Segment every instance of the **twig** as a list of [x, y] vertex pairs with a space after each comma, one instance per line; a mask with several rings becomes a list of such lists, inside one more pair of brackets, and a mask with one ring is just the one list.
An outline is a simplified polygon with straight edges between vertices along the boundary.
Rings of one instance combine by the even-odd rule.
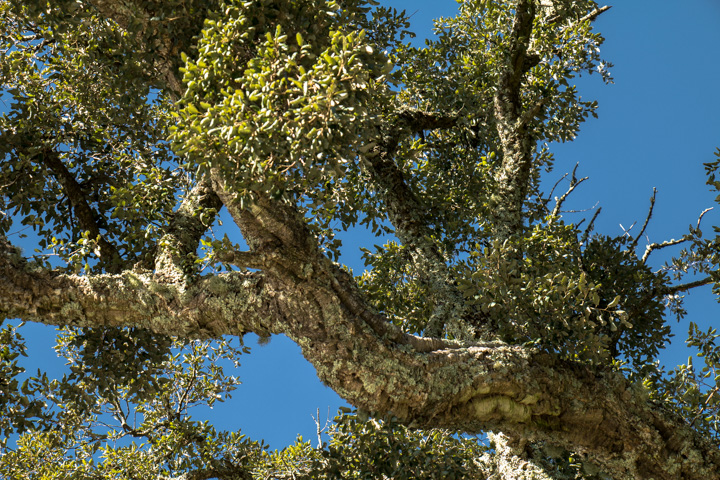
[[652, 243], [647, 246], [644, 254], [641, 260], [644, 264], [652, 251], [672, 246], [692, 240], [696, 233], [700, 229], [700, 225], [704, 215], [712, 209], [712, 207], [702, 211], [698, 218], [697, 225], [694, 230], [690, 226], [691, 233], [687, 234], [682, 237], [678, 239], [674, 239], [660, 243]]
[[576, 176], [576, 172], [579, 165], [577, 162], [573, 170], [569, 188], [561, 197], [556, 199], [556, 204], [552, 212], [551, 211], [551, 216], [558, 216], [560, 212], [560, 209], [567, 198], [574, 190], [576, 187], [589, 178], [590, 177], [584, 177], [578, 180], [577, 180]]
[[582, 22], [589, 21], [594, 21], [598, 16], [611, 8], [611, 6], [604, 6], [596, 9], [592, 11], [583, 17], [578, 21]]
[[698, 218], [697, 224], [696, 226], [696, 230], [699, 230], [700, 228], [700, 224], [705, 214], [714, 209], [714, 207], [710, 207], [702, 211]]
[[718, 391], [719, 387], [715, 387], [708, 396], [706, 400], [698, 413], [693, 419], [690, 424], [691, 428], [697, 420], [699, 418], [700, 418], [706, 409], [711, 399]]
[[581, 238], [581, 243], [585, 244], [589, 235], [589, 234], [593, 229], [596, 218], [598, 217], [602, 209], [603, 208], [599, 207], [594, 214], [590, 222], [584, 232], [582, 237]]
[[[604, 6], [596, 9], [590, 12], [586, 15], [580, 18], [577, 23], [580, 23], [586, 21], [594, 21], [598, 16], [611, 8], [611, 6]], [[561, 19], [562, 19], [562, 15], [555, 15], [547, 20], [547, 23], [552, 23], [556, 22]]]
[[660, 243], [652, 243], [647, 246], [644, 254], [641, 260], [644, 264], [645, 263], [650, 254], [654, 251], [671, 246], [677, 245], [683, 243], [692, 239], [692, 236], [688, 234], [689, 235], [685, 235], [679, 239], [674, 239]]
[[317, 438], [318, 442], [317, 447], [319, 450], [322, 446], [322, 441], [321, 436], [322, 430], [320, 426], [319, 419], [319, 406], [316, 411], [316, 416], [314, 419], [316, 426], [316, 430]]
[[652, 195], [650, 199], [650, 205], [649, 210], [644, 223], [639, 233], [632, 242], [628, 250], [632, 251], [636, 248], [639, 240], [641, 238], [645, 231], [652, 216], [656, 199], [657, 188], [653, 187], [653, 191]]
[[591, 207], [585, 209], [571, 210], [566, 210], [562, 212], [564, 213], [582, 213], [590, 211], [594, 209], [598, 206], [599, 202], [595, 202], [597, 203]]
[[550, 202], [552, 200], [554, 191], [562, 181], [563, 180], [569, 175], [569, 173], [565, 173], [554, 185], [551, 190], [546, 200], [545, 201], [546, 204]]
[[619, 224], [619, 225], [623, 231], [625, 236], [631, 237], [630, 232], [634, 227], [636, 224], [636, 222], [633, 222], [629, 228], [627, 229], [621, 224]]

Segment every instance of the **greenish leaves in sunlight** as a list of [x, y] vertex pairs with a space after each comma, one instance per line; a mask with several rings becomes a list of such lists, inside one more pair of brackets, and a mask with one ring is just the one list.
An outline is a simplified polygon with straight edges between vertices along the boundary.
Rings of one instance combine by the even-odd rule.
[[702, 332], [695, 322], [690, 322], [687, 344], [697, 350], [697, 361], [693, 362], [693, 356], [689, 357], [687, 364], [678, 366], [667, 375], [652, 374], [647, 376], [644, 383], [651, 393], [651, 397], [665, 402], [691, 425], [717, 441], [720, 437], [720, 346], [718, 342], [720, 335], [714, 327]]
[[[236, 2], [224, 6], [223, 16], [207, 21], [198, 48], [200, 55], [196, 60], [188, 60], [184, 68], [184, 81], [187, 86], [172, 138], [181, 153], [187, 153], [200, 172], [219, 168], [234, 187], [251, 193], [260, 189], [281, 194], [302, 195], [320, 187], [327, 182], [342, 178], [357, 148], [368, 135], [369, 122], [378, 114], [371, 109], [386, 93], [384, 74], [387, 58], [367, 40], [365, 30], [356, 30], [359, 15], [366, 11], [358, 6], [342, 9], [331, 2], [319, 9], [311, 2], [280, 2], [269, 8], [248, 3]], [[276, 26], [263, 32], [266, 23]]]

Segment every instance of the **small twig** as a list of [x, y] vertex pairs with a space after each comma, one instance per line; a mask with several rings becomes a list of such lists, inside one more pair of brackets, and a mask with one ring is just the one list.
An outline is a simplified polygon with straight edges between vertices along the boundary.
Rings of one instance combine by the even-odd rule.
[[702, 211], [698, 218], [696, 229], [699, 230], [701, 222], [705, 214], [712, 210], [713, 210], [714, 207], [710, 207]]
[[602, 209], [600, 206], [595, 212], [592, 218], [584, 232], [581, 238], [581, 244], [585, 244], [587, 240], [590, 233], [593, 230], [594, 224]]
[[611, 6], [604, 6], [596, 9], [592, 11], [580, 19], [579, 22], [592, 21], [594, 21], [598, 16], [611, 8]]
[[636, 224], [636, 222], [633, 222], [629, 228], [627, 229], [621, 224], [619, 224], [624, 233], [624, 236], [627, 236], [631, 238], [630, 232], [634, 227]]
[[644, 254], [641, 260], [644, 264], [645, 263], [650, 254], [654, 251], [671, 246], [677, 245], [683, 243], [692, 239], [692, 235], [686, 235], [678, 239], [674, 239], [660, 243], [652, 243], [647, 246]]
[[690, 424], [691, 428], [697, 420], [697, 419], [701, 417], [708, 405], [712, 397], [718, 392], [718, 388], [720, 388], [716, 386], [708, 396], [706, 400], [698, 413], [694, 418]]
[[[604, 6], [596, 9], [590, 12], [586, 15], [580, 18], [577, 23], [580, 23], [586, 21], [594, 21], [598, 16], [611, 8], [611, 6]], [[558, 21], [564, 18], [560, 15], [556, 15], [547, 19], [547, 23], [553, 23]]]
[[590, 211], [598, 207], [599, 202], [595, 202], [597, 203], [591, 207], [585, 209], [571, 210], [565, 210], [561, 212], [563, 213], [582, 213]]
[[650, 199], [650, 205], [649, 210], [643, 225], [639, 233], [631, 243], [628, 250], [632, 251], [636, 248], [639, 240], [641, 238], [645, 231], [652, 216], [656, 199], [657, 188], [653, 187], [653, 191], [652, 195]]
[[573, 192], [576, 187], [589, 178], [590, 177], [584, 177], [578, 180], [576, 177], [576, 173], [579, 163], [576, 164], [573, 170], [569, 188], [560, 198], [556, 198], [556, 204], [552, 212], [551, 211], [551, 216], [558, 216], [560, 212], [560, 209], [569, 195]]
[[565, 173], [562, 177], [560, 177], [554, 185], [551, 190], [545, 202], [547, 204], [552, 200], [554, 191], [562, 181], [563, 180], [569, 175], [569, 173]]
[[316, 416], [314, 419], [316, 426], [316, 430], [317, 438], [318, 442], [317, 447], [319, 450], [322, 446], [322, 441], [321, 436], [322, 430], [320, 426], [319, 417], [319, 406], [316, 411]]

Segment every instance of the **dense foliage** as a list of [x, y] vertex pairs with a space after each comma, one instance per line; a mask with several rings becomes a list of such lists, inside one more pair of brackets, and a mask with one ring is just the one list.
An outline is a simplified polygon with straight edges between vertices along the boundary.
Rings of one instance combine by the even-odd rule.
[[[638, 248], [642, 235], [610, 237], [593, 232], [594, 216], [585, 226], [565, 223], [560, 212], [564, 199], [541, 191], [540, 177], [553, 169], [552, 142], [572, 141], [598, 104], [581, 98], [572, 82], [580, 73], [593, 73], [610, 83], [609, 63], [600, 57], [601, 36], [591, 22], [604, 11], [593, 1], [462, 1], [456, 17], [436, 22], [437, 39], [413, 47], [406, 14], [368, 0], [136, 1], [119, 8], [98, 0], [0, 0], [0, 88], [9, 105], [0, 118], [0, 245], [5, 269], [77, 282], [120, 280], [120, 295], [141, 292], [135, 308], [110, 314], [116, 319], [161, 303], [179, 311], [178, 317], [157, 315], [138, 325], [97, 321], [75, 297], [57, 308], [14, 310], [4, 289], [2, 317], [58, 324], [57, 353], [68, 361], [68, 375], [57, 379], [26, 373], [19, 360], [25, 350], [20, 328], [8, 323], [0, 333], [0, 424], [3, 434], [0, 476], [8, 478], [304, 478], [504, 478], [502, 435], [490, 446], [454, 433], [505, 427], [497, 414], [463, 426], [432, 422], [433, 415], [418, 414], [419, 431], [407, 411], [343, 412], [327, 432], [329, 441], [315, 447], [301, 439], [288, 449], [271, 453], [258, 442], [192, 418], [193, 408], [227, 399], [239, 381], [222, 368], [240, 360], [243, 333], [277, 333], [248, 320], [232, 331], [209, 322], [194, 330], [182, 320], [191, 290], [203, 301], [227, 295], [232, 275], [266, 273], [274, 302], [332, 284], [315, 297], [323, 319], [358, 312], [356, 318], [382, 318], [381, 340], [432, 336], [447, 351], [481, 345], [516, 346], [578, 372], [628, 377], [636, 394], [705, 437], [718, 439], [719, 334], [691, 326], [689, 343], [698, 349], [704, 365], [665, 372], [655, 362], [669, 336], [668, 317], [683, 315], [681, 292], [717, 280], [717, 240], [704, 237], [699, 223], [679, 240]], [[612, 463], [595, 461], [591, 447], [572, 449], [535, 436], [521, 453], [550, 478], [610, 478]], [[393, 233], [395, 240], [374, 247], [371, 233], [363, 255], [367, 269], [352, 278], [329, 261], [343, 262], [337, 232], [360, 226], [375, 234]], [[659, 271], [646, 264], [650, 252], [681, 243], [688, 247]], [[31, 228], [38, 243], [24, 253], [8, 244], [25, 227]], [[225, 206], [245, 238], [224, 236], [218, 212]], [[326, 308], [321, 299], [335, 287], [344, 308]], [[232, 299], [217, 300], [218, 312], [244, 300], [240, 292], [231, 292]], [[343, 395], [361, 380], [334, 385], [330, 374], [322, 378]], [[717, 190], [719, 161], [708, 164], [709, 184]], [[333, 347], [317, 355], [333, 355], [345, 347]], [[580, 183], [573, 173], [568, 194]], [[411, 339], [399, 353], [411, 351]]]

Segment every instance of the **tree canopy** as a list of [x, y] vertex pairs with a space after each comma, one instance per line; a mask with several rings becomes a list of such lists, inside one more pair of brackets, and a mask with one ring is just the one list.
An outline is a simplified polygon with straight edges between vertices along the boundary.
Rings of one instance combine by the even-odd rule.
[[[681, 292], [718, 282], [718, 238], [702, 234], [702, 214], [680, 239], [640, 245], [656, 200], [637, 234], [611, 237], [593, 231], [598, 211], [575, 225], [563, 218], [563, 203], [583, 180], [573, 171], [565, 192], [543, 192], [540, 177], [553, 170], [553, 143], [573, 141], [586, 118], [596, 116], [597, 102], [582, 99], [573, 82], [582, 73], [613, 81], [592, 22], [610, 8], [589, 0], [463, 0], [457, 16], [437, 21], [437, 39], [413, 47], [407, 14], [370, 0], [125, 0], [0, 0], [0, 88], [10, 105], [0, 119], [0, 316], [59, 327], [56, 351], [70, 363], [64, 378], [25, 374], [20, 357], [26, 353], [20, 326], [5, 321], [0, 352], [0, 475], [4, 478], [321, 478], [704, 479], [720, 477], [717, 332], [691, 325], [689, 341], [706, 363], [696, 369], [691, 363], [666, 373], [656, 359], [670, 335], [669, 321], [684, 314]], [[242, 338], [250, 332], [265, 338], [283, 333], [299, 345], [321, 380], [358, 409], [339, 413], [324, 445], [301, 442], [270, 454], [259, 441], [192, 418], [191, 409], [227, 399], [239, 380], [223, 369], [248, 353]], [[364, 248], [365, 272], [354, 272], [343, 264], [337, 232], [361, 227], [394, 240]], [[659, 271], [647, 265], [653, 252], [682, 244], [684, 248]], [[34, 252], [20, 250], [12, 236], [22, 227], [31, 227], [39, 241]], [[217, 234], [222, 210], [242, 233], [236, 237]], [[706, 164], [710, 189], [720, 190], [719, 158]], [[491, 431], [489, 446], [472, 436]]]

